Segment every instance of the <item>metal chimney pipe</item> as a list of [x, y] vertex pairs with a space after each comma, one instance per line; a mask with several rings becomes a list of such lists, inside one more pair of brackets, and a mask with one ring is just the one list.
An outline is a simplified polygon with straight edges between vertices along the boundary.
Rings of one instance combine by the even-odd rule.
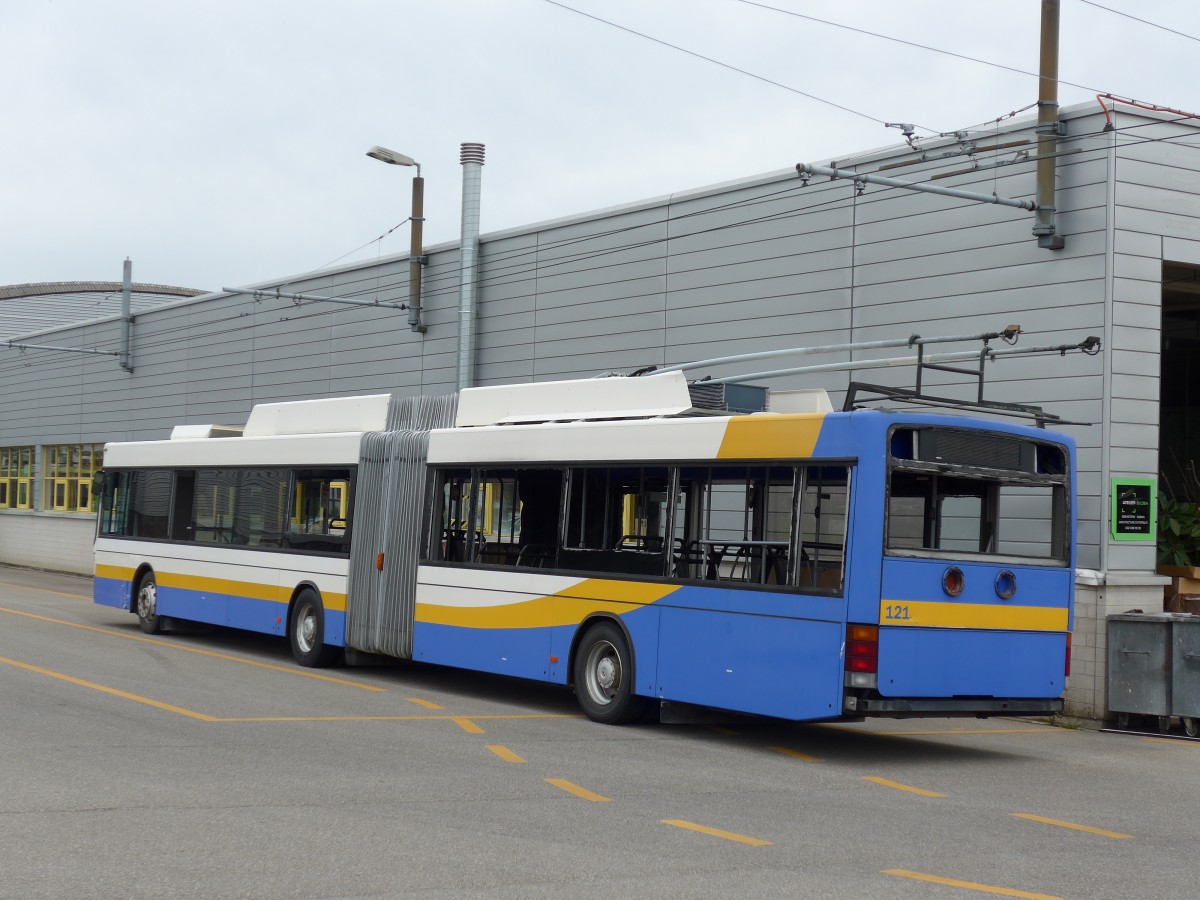
[[476, 335], [475, 331], [476, 303], [478, 288], [478, 268], [481, 178], [486, 147], [481, 143], [462, 143], [460, 158], [463, 170], [460, 260], [460, 286], [457, 391], [474, 385]]
[[1038, 136], [1036, 182], [1036, 223], [1032, 232], [1038, 239], [1038, 246], [1047, 249], [1063, 249], [1066, 238], [1056, 233], [1055, 216], [1055, 155], [1059, 130], [1057, 93], [1059, 46], [1059, 0], [1041, 0], [1041, 19], [1038, 116], [1036, 132]]
[[132, 267], [131, 259], [126, 258], [123, 265], [123, 280], [121, 306], [121, 346], [119, 360], [122, 369], [132, 374], [133, 370], [131, 359], [131, 326], [132, 322], [131, 311]]

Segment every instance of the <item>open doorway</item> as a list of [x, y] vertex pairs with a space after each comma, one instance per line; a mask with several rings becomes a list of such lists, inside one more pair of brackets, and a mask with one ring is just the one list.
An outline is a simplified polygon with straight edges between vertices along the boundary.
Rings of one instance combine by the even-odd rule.
[[1162, 479], [1161, 489], [1167, 496], [1200, 500], [1200, 266], [1164, 262], [1162, 306], [1159, 456], [1159, 469]]

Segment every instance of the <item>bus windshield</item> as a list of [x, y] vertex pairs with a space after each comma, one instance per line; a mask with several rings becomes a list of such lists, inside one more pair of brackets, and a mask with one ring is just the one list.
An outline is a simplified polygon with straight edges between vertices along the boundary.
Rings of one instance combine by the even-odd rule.
[[930, 429], [899, 429], [894, 439], [888, 486], [886, 548], [891, 555], [980, 555], [1008, 557], [1066, 565], [1068, 558], [1068, 479], [1064, 455], [1060, 448], [995, 436], [961, 439], [956, 443]]

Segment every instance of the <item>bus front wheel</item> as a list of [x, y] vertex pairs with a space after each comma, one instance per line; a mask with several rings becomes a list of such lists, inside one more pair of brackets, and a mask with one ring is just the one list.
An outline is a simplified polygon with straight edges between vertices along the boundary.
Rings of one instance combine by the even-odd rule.
[[579, 645], [574, 664], [574, 683], [579, 704], [586, 715], [594, 721], [604, 724], [622, 724], [638, 720], [644, 716], [649, 705], [648, 699], [633, 694], [633, 663], [631, 650], [622, 630], [612, 622], [600, 622], [588, 629]]
[[137, 615], [139, 627], [145, 634], [155, 634], [162, 631], [165, 619], [157, 614], [157, 587], [153, 572], [146, 572], [139, 580], [135, 596], [135, 611]]
[[339, 648], [326, 645], [324, 641], [325, 628], [323, 604], [317, 593], [309, 588], [300, 591], [293, 608], [289, 630], [291, 648], [295, 659], [300, 665], [308, 667], [321, 667], [330, 665], [336, 660]]

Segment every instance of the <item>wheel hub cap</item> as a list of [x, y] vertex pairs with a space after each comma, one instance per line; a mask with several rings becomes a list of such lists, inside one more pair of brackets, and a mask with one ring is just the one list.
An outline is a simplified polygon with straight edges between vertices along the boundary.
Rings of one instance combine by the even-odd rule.
[[614, 661], [610, 658], [604, 658], [598, 663], [596, 675], [597, 681], [600, 687], [607, 692], [613, 689], [617, 681], [617, 671]]
[[156, 592], [153, 586], [148, 585], [139, 591], [137, 601], [138, 607], [137, 611], [140, 616], [145, 619], [151, 618], [155, 615], [156, 603]]

